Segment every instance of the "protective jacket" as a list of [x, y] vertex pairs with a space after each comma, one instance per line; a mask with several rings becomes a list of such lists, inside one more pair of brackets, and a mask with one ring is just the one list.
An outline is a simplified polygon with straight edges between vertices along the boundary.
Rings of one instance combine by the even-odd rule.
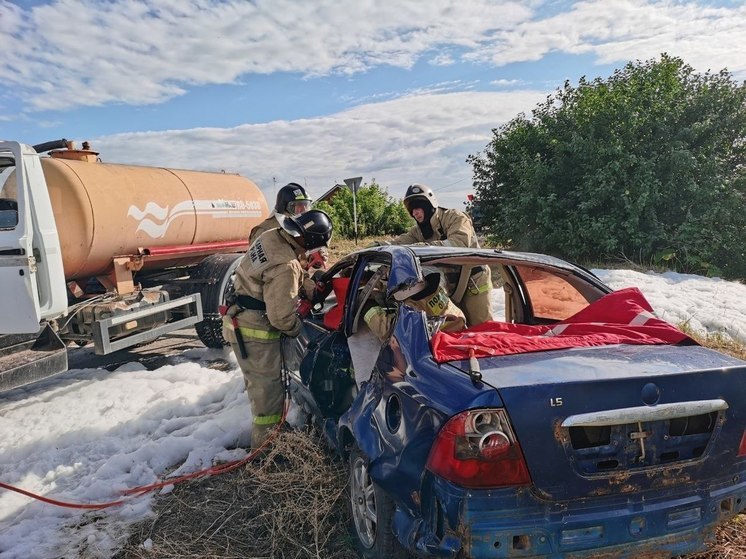
[[430, 222], [433, 233], [429, 238], [424, 238], [423, 234], [418, 225], [413, 226], [409, 231], [393, 239], [390, 244], [402, 245], [413, 244], [423, 242], [431, 245], [461, 247], [480, 248], [471, 219], [463, 212], [457, 210], [438, 207], [431, 217]]
[[[235, 287], [237, 295], [247, 295], [265, 304], [266, 310], [260, 312], [250, 310], [236, 313], [237, 321], [245, 338], [279, 339], [281, 332], [294, 338], [301, 330], [301, 321], [296, 312], [297, 298], [301, 290], [309, 287], [308, 276], [298, 259], [306, 252], [291, 236], [281, 229], [274, 229], [263, 234], [253, 242], [248, 253], [244, 256], [236, 270]], [[228, 341], [234, 340], [232, 333], [228, 333]], [[230, 307], [229, 315], [238, 309]], [[225, 326], [230, 330], [230, 324]]]
[[269, 230], [281, 227], [277, 219], [277, 213], [272, 213], [269, 217], [251, 229], [249, 236], [249, 244], [253, 243], [260, 235]]

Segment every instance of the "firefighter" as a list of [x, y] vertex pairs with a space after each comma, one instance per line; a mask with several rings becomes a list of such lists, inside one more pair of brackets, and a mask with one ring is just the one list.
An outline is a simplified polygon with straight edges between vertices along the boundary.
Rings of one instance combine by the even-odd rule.
[[251, 230], [249, 237], [250, 244], [263, 233], [271, 229], [280, 227], [279, 220], [280, 216], [297, 216], [311, 209], [312, 201], [302, 186], [296, 182], [291, 182], [281, 188], [277, 194], [275, 207], [270, 216]]
[[[242, 371], [254, 418], [251, 439], [252, 450], [258, 449], [282, 418], [284, 395], [282, 376], [282, 336], [295, 337], [300, 333], [302, 322], [296, 310], [308, 274], [301, 262], [308, 262], [307, 254], [327, 245], [332, 235], [332, 224], [327, 214], [319, 210], [311, 210], [298, 216], [278, 216], [279, 227], [265, 232], [256, 239], [236, 269], [235, 292], [224, 318], [224, 336], [230, 343]], [[310, 298], [314, 295], [307, 289], [305, 295]]]
[[[407, 189], [403, 202], [409, 214], [415, 219], [416, 223], [409, 231], [393, 239], [390, 244], [403, 245], [419, 243], [442, 246], [479, 248], [476, 232], [468, 215], [458, 210], [439, 207], [432, 189], [422, 184], [412, 184]], [[491, 274], [488, 266], [477, 266], [472, 268], [467, 288], [460, 302], [457, 303], [466, 316], [467, 325], [471, 327], [492, 320], [490, 295], [491, 289]]]
[[[460, 331], [465, 328], [466, 320], [463, 312], [449, 298], [446, 290], [442, 285], [440, 272], [434, 271], [426, 274], [423, 281], [417, 283], [413, 286], [396, 291], [393, 296], [398, 301], [403, 301], [406, 305], [425, 312], [428, 317], [443, 317], [444, 321], [439, 330], [450, 332]], [[395, 313], [387, 311], [384, 307], [377, 305], [372, 305], [366, 311], [362, 317], [371, 330], [381, 341], [385, 341], [388, 337], [395, 318]]]

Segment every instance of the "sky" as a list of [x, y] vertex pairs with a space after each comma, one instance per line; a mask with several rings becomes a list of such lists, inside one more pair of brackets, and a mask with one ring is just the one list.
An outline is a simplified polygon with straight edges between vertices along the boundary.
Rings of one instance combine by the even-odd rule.
[[362, 176], [365, 184], [375, 180], [399, 199], [408, 185], [417, 181], [433, 187], [443, 206], [461, 207], [471, 189], [472, 170], [465, 158], [486, 148], [494, 129], [534, 107], [566, 80], [576, 84], [580, 77], [606, 77], [630, 60], [649, 60], [665, 52], [679, 57], [699, 71], [729, 69], [738, 80], [746, 78], [746, 2], [739, 0], [439, 0], [137, 0], [0, 0], [0, 138], [32, 144], [60, 138], [91, 142], [103, 161], [240, 173], [256, 181], [272, 202], [277, 188], [291, 181], [303, 183], [314, 198], [348, 177]]
[[[175, 464], [174, 476], [189, 473], [211, 466], [215, 461], [241, 458], [249, 441], [252, 416], [241, 373], [230, 350], [189, 349], [177, 362], [148, 372], [141, 363], [129, 362], [113, 372], [100, 369], [71, 370], [65, 374], [4, 394], [0, 400], [0, 481], [58, 500], [82, 503], [98, 503], [119, 499], [122, 490], [156, 482]], [[87, 514], [34, 501], [16, 493], [0, 489], [0, 559], [52, 558], [78, 556], [85, 552], [85, 557], [110, 557], [126, 537], [128, 526], [152, 512], [153, 494], [148, 494], [114, 508]], [[684, 323], [700, 334], [718, 333], [746, 344], [746, 284], [670, 272], [662, 274], [620, 270], [592, 270], [613, 289], [639, 287], [659, 317], [678, 325]], [[496, 317], [502, 315], [504, 296], [501, 290], [493, 290], [493, 308]], [[234, 366], [215, 370], [209, 364], [222, 358]], [[89, 347], [75, 351], [92, 351]]]

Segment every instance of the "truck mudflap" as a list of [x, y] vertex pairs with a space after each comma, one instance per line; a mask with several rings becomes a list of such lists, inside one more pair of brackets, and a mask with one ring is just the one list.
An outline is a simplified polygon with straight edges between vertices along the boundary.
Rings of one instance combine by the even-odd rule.
[[66, 347], [54, 330], [47, 323], [37, 337], [29, 336], [0, 336], [0, 392], [5, 392], [49, 377], [67, 370], [67, 352]]
[[[196, 293], [184, 297], [151, 305], [135, 310], [122, 312], [109, 317], [96, 320], [93, 324], [94, 349], [97, 355], [106, 355], [139, 344], [151, 342], [163, 335], [195, 324], [203, 320], [203, 315], [200, 295]], [[149, 318], [159, 314], [163, 315], [164, 319], [169, 316], [176, 316], [181, 317], [143, 331], [141, 321], [147, 322]], [[132, 330], [133, 334], [123, 335], [116, 334], [124, 330]]]

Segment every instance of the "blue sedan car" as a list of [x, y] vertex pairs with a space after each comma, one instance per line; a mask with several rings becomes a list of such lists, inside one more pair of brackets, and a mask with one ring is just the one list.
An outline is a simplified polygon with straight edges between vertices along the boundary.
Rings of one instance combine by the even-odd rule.
[[[340, 260], [324, 277], [329, 288], [305, 322], [303, 334], [284, 350], [293, 399], [315, 420], [338, 453], [348, 459], [353, 532], [361, 558], [420, 557], [476, 558], [523, 557], [672, 557], [701, 550], [714, 536], [715, 527], [743, 510], [746, 499], [746, 362], [704, 348], [654, 316], [637, 290], [613, 291], [587, 270], [549, 256], [493, 250], [419, 246], [391, 246], [357, 251]], [[443, 319], [414, 308], [394, 296], [437, 271], [454, 304], [466, 296], [471, 276], [488, 265], [495, 287], [495, 320], [460, 332], [442, 332]], [[374, 303], [390, 314], [390, 329], [383, 340], [369, 330], [363, 315]]]

